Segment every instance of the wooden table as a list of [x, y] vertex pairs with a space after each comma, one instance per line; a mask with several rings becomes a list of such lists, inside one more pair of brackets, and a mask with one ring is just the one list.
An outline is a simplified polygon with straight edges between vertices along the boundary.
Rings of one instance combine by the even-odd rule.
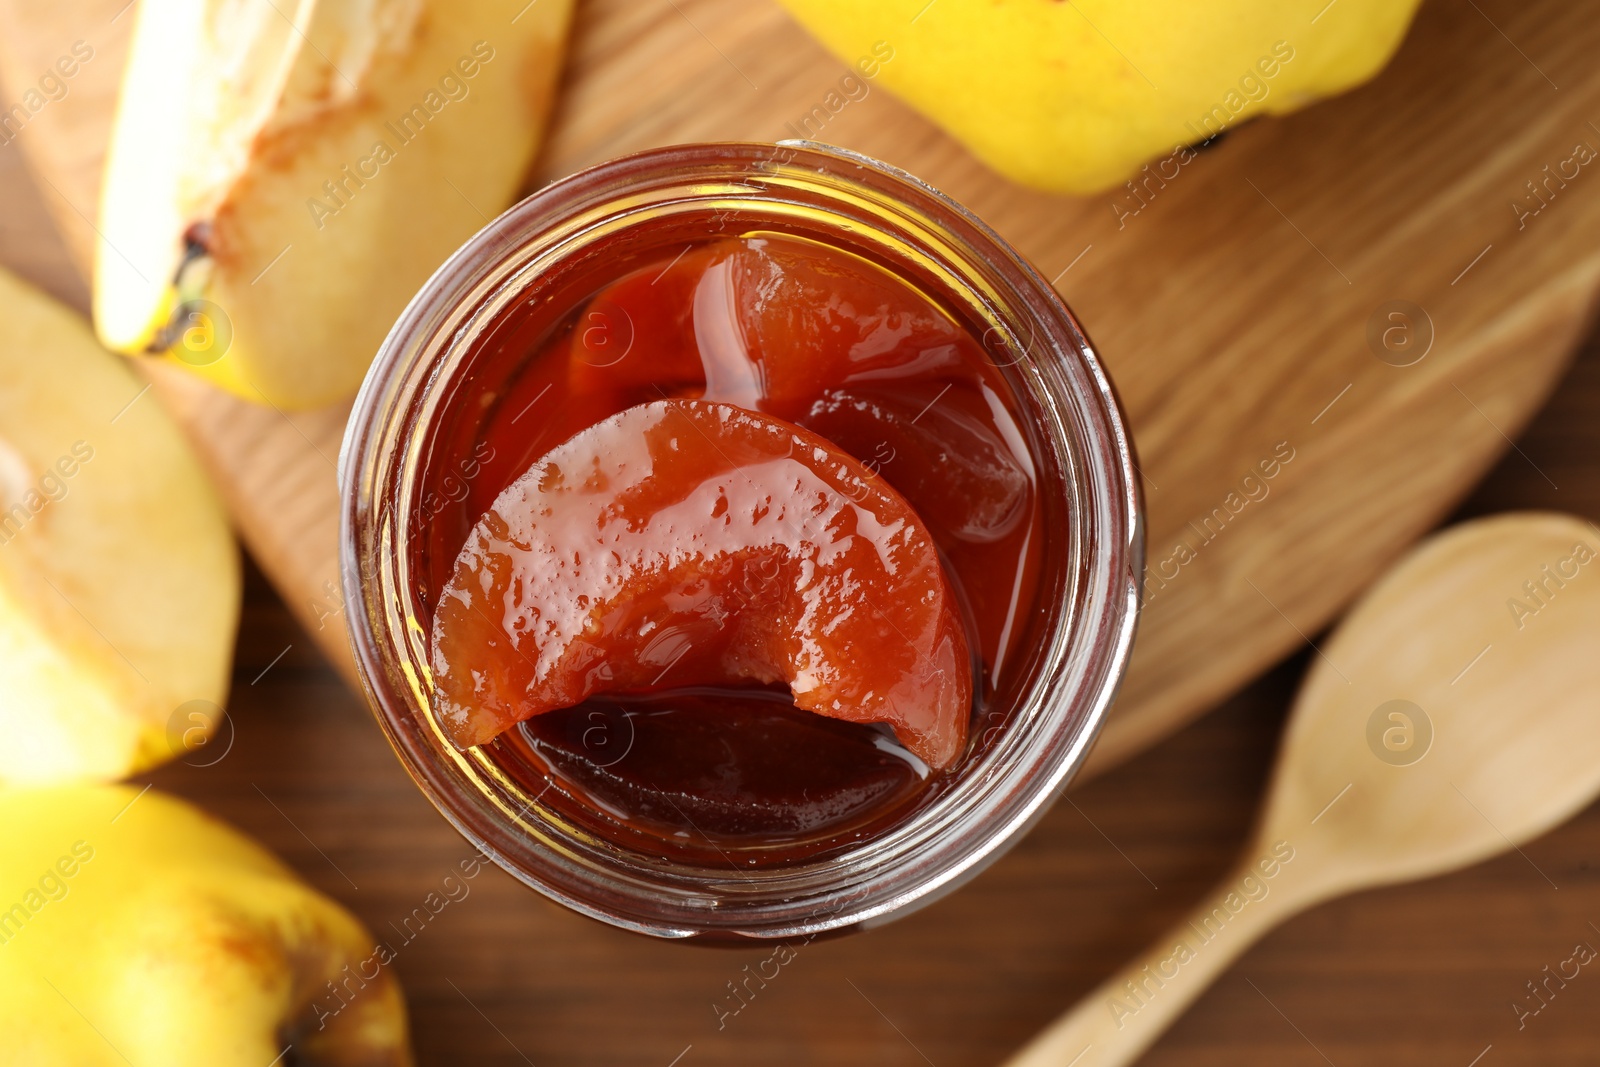
[[[1173, 738], [1071, 794], [1011, 853], [960, 893], [874, 934], [809, 945], [719, 1031], [715, 1005], [765, 952], [697, 949], [640, 940], [577, 918], [490, 870], [401, 950], [395, 968], [409, 996], [420, 1063], [460, 1065], [932, 1064], [943, 1067], [994, 1063], [1172, 920], [1221, 873], [1252, 819], [1283, 712], [1306, 662], [1302, 653]], [[1144, 1061], [1152, 1065], [1535, 1065], [1593, 1064], [1600, 1055], [1600, 973], [1586, 969], [1519, 1033], [1513, 1005], [1545, 966], [1564, 960], [1580, 940], [1600, 948], [1600, 810], [1594, 810], [1523, 851], [1455, 876], [1329, 904], [1293, 922], [1246, 956]], [[270, 845], [316, 886], [344, 902], [381, 936], [411, 912], [469, 850], [408, 781], [368, 714], [258, 573], [251, 572], [229, 710], [236, 732], [229, 754], [212, 767], [171, 766], [152, 776], [157, 785], [193, 799]], [[1463, 514], [1546, 506], [1600, 518], [1600, 337], [1591, 341], [1553, 400], [1464, 508]], [[0, 258], [81, 307], [86, 297], [12, 153], [0, 153]]]

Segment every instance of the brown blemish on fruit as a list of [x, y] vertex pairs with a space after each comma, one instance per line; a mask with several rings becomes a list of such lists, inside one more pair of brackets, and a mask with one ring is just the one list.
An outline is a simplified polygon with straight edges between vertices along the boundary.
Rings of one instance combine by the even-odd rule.
[[[274, 1031], [278, 1048], [289, 1048], [280, 1063], [309, 1067], [409, 1067], [413, 1062], [408, 1043], [403, 1000], [397, 983], [385, 968], [369, 979], [356, 972], [374, 950], [350, 937], [356, 929], [345, 923], [329, 923], [325, 916], [257, 917], [213, 898], [209, 903], [227, 930], [219, 942], [226, 956], [242, 962], [269, 992], [288, 982], [285, 1016]], [[330, 983], [342, 990], [343, 1002], [330, 991]]]

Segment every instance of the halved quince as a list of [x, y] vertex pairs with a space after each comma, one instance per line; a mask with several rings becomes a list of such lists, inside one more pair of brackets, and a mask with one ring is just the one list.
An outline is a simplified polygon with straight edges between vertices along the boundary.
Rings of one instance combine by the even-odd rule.
[[0, 784], [118, 778], [183, 753], [215, 727], [226, 695], [240, 596], [240, 562], [222, 508], [177, 428], [124, 363], [101, 348], [79, 317], [0, 270], [0, 481]]
[[557, 72], [572, 0], [540, 0], [521, 10], [496, 0], [163, 0], [141, 4], [107, 163], [95, 276], [95, 322], [105, 345], [128, 354], [162, 353], [245, 397], [285, 407], [312, 407], [354, 392], [388, 329], [411, 296], [452, 251], [514, 198], [540, 138]]

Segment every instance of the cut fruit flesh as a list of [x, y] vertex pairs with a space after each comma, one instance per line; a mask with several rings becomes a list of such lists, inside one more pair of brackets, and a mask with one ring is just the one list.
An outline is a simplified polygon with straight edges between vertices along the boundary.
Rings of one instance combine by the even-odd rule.
[[117, 778], [175, 757], [216, 726], [227, 690], [240, 593], [238, 556], [220, 504], [178, 430], [124, 362], [100, 348], [80, 318], [0, 271], [0, 474], [0, 666], [6, 685], [0, 704], [0, 785]]
[[491, 215], [513, 201], [540, 139], [573, 0], [540, 0], [511, 24], [500, 0], [153, 0], [140, 6], [108, 154], [101, 203], [94, 289], [95, 326], [107, 347], [133, 355], [158, 353], [248, 399], [299, 409], [327, 404], [355, 391], [393, 321], [434, 269]]
[[726, 404], [666, 399], [630, 408], [560, 444], [507, 489], [473, 530], [438, 603], [433, 630], [434, 708], [458, 745], [483, 744], [516, 722], [602, 693], [748, 681], [786, 684], [799, 708], [847, 721], [887, 724], [906, 747], [936, 770], [950, 766], [963, 750], [972, 701], [972, 670], [963, 625], [931, 539], [908, 503], [858, 462], [807, 430]]
[[[122, 94], [112, 150], [113, 170], [105, 185], [101, 210], [105, 242], [96, 288], [96, 323], [103, 341], [117, 351], [142, 352], [154, 342], [180, 296], [173, 291], [185, 252], [183, 236], [193, 223], [209, 218], [248, 163], [252, 143], [265, 130], [284, 93], [315, 0], [302, 0], [280, 15], [265, 3], [220, 5], [210, 0], [171, 0], [141, 7]], [[176, 101], [188, 102], [190, 113], [179, 118], [172, 113]]]

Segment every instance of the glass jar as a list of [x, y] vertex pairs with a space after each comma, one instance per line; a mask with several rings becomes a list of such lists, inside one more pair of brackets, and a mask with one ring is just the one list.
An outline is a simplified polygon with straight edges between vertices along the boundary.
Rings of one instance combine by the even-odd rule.
[[[462, 834], [522, 882], [588, 916], [647, 935], [720, 941], [803, 938], [882, 923], [950, 891], [991, 862], [1038, 818], [1082, 764], [1125, 670], [1137, 617], [1143, 562], [1142, 506], [1129, 435], [1108, 378], [1079, 326], [1048, 283], [994, 232], [949, 198], [911, 176], [858, 154], [810, 143], [677, 145], [618, 159], [552, 184], [494, 219], [437, 271], [395, 324], [368, 375], [349, 422], [340, 463], [343, 588], [357, 663], [381, 726], [415, 781]], [[1031, 634], [1007, 668], [1008, 683], [973, 724], [974, 743], [947, 788], [900, 824], [825, 858], [760, 869], [676, 863], [583, 830], [478, 749], [456, 750], [430, 707], [430, 611], [421, 595], [415, 548], [430, 514], [420, 488], [427, 465], [461, 459], [437, 454], [443, 426], [485, 417], [467, 398], [483, 388], [472, 341], [510, 307], [536, 304], [554, 279], [602, 261], [621, 245], [745, 231], [754, 226], [817, 237], [884, 266], [964, 315], [1013, 390], [1029, 433], [1046, 536]]]

